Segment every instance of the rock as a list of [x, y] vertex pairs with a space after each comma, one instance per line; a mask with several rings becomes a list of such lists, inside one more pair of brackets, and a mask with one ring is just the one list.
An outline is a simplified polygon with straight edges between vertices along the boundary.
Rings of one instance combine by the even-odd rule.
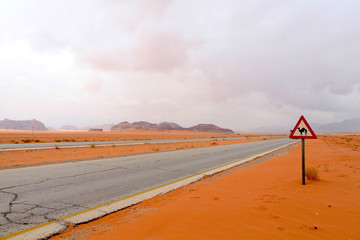
[[213, 124], [199, 124], [190, 128], [189, 129], [193, 131], [206, 132], [212, 132], [226, 134], [231, 134], [235, 133], [230, 129], [227, 129], [221, 128]]
[[32, 120], [15, 120], [5, 119], [2, 121], [0, 121], [0, 129], [5, 129], [24, 130], [29, 130], [42, 131], [46, 131], [47, 129], [43, 123], [39, 121], [34, 119]]
[[101, 132], [104, 130], [102, 129], [96, 128], [92, 128], [87, 131], [92, 132]]
[[141, 121], [139, 122], [130, 123], [128, 122], [122, 122], [113, 126], [111, 129], [112, 131], [131, 130], [139, 129], [148, 130], [187, 130], [199, 132], [211, 132], [223, 134], [231, 134], [235, 133], [230, 129], [227, 129], [221, 128], [213, 124], [199, 124], [195, 126], [188, 128], [184, 128], [181, 126], [175, 123], [169, 122], [162, 122], [158, 124], [146, 122], [147, 121]]

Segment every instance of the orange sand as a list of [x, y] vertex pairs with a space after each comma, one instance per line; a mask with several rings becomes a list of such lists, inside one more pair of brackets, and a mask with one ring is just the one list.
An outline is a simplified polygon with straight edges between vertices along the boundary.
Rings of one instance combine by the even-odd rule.
[[4, 152], [0, 151], [0, 169], [5, 168], [22, 166], [26, 166], [55, 163], [56, 162], [82, 160], [92, 158], [103, 158], [109, 156], [116, 156], [151, 152], [175, 150], [193, 148], [213, 146], [231, 144], [265, 140], [270, 138], [260, 138], [256, 139], [221, 140], [202, 141], [178, 143], [171, 143], [149, 144], [148, 143], [136, 145], [104, 146], [85, 147], [73, 148], [67, 148], [31, 150], [5, 151]]
[[[228, 135], [205, 132], [197, 132], [182, 130], [160, 131], [141, 130], [131, 131], [111, 131], [97, 132], [75, 131], [36, 131], [4, 130], [0, 130], [0, 144], [13, 143], [42, 142], [72, 142], [101, 141], [109, 141], [132, 140], [178, 139], [201, 138], [229, 137], [250, 136], [257, 136], [260, 134], [234, 134]], [[261, 136], [266, 135], [272, 135], [270, 134], [261, 134]]]
[[262, 164], [240, 170], [236, 168], [146, 201], [87, 224], [76, 226], [52, 239], [60, 239], [175, 239], [360, 239], [360, 153], [358, 148], [354, 150], [348, 142], [356, 142], [357, 138], [350, 140], [333, 137], [323, 137], [317, 140], [306, 140], [306, 165], [318, 167], [321, 180], [317, 182], [308, 181], [306, 186], [301, 185], [301, 149], [300, 145], [290, 150], [288, 154], [274, 158]]

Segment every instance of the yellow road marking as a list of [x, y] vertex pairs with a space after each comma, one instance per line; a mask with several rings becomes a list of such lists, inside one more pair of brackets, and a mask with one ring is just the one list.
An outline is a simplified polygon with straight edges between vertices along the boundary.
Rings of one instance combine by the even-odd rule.
[[29, 228], [22, 231], [11, 234], [4, 237], [1, 237], [0, 240], [4, 240], [7, 239], [23, 234], [39, 228], [55, 223], [55, 221], [53, 222], [49, 222], [45, 223]]

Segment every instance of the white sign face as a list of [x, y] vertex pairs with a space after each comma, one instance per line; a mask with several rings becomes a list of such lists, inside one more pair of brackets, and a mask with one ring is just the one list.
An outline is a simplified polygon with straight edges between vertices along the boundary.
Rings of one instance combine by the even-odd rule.
[[299, 137], [304, 136], [313, 137], [312, 133], [310, 132], [308, 128], [304, 122], [305, 121], [301, 121], [298, 126], [295, 130], [293, 134], [291, 134], [295, 137]]
[[317, 137], [309, 125], [306, 120], [302, 115], [292, 131], [289, 137], [289, 138], [293, 138], [298, 139], [298, 138], [307, 139], [316, 139]]

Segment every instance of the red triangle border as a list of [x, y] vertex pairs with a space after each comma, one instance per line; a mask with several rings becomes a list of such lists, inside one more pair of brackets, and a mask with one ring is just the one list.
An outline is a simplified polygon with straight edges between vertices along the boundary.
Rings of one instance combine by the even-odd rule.
[[[301, 115], [301, 116], [294, 128], [289, 136], [289, 138], [296, 139], [317, 139], [317, 137], [315, 133], [313, 131], [303, 115]], [[310, 132], [312, 136], [293, 136], [295, 132], [299, 125], [300, 125], [300, 124], [302, 120]]]

